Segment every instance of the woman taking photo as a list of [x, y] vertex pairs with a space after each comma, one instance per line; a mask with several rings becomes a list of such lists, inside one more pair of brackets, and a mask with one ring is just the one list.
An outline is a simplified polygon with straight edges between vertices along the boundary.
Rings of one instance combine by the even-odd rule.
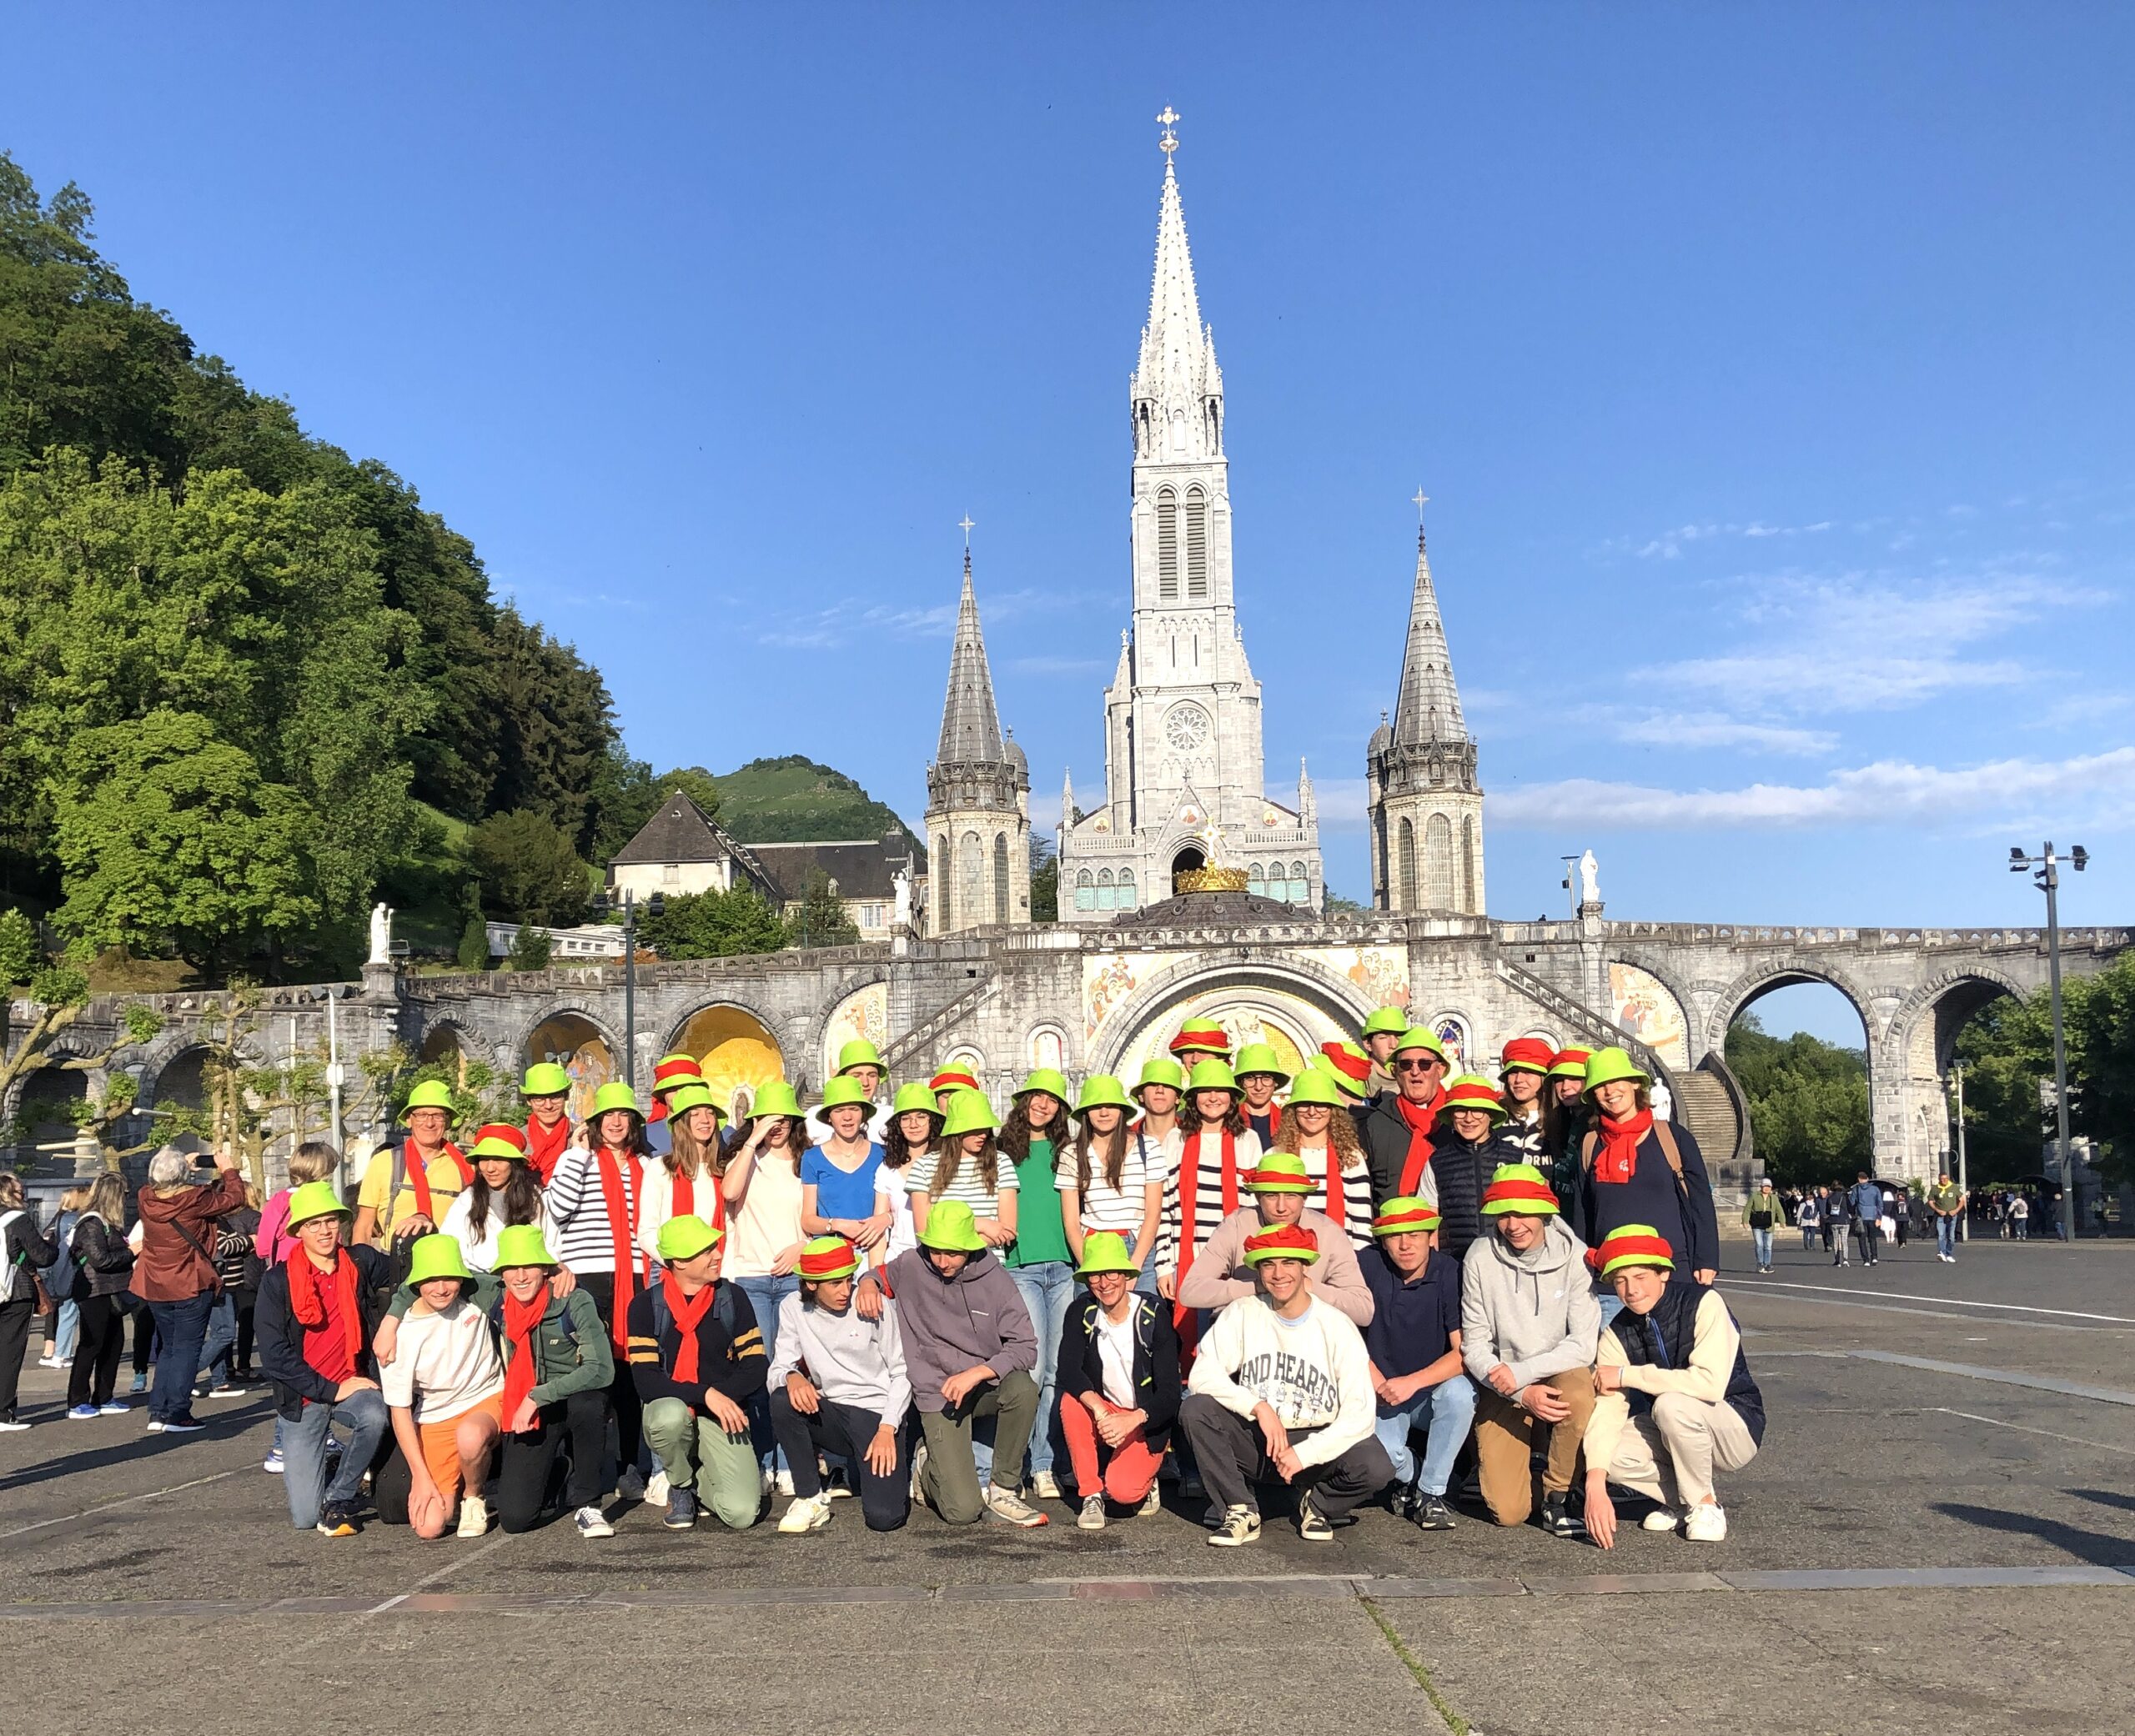
[[876, 1177], [877, 1216], [887, 1212], [892, 1217], [888, 1232], [872, 1263], [877, 1267], [917, 1245], [907, 1185], [916, 1160], [932, 1157], [937, 1151], [945, 1113], [929, 1085], [914, 1081], [897, 1091], [885, 1136], [883, 1161]]
[[[166, 1146], [150, 1160], [148, 1183], [137, 1198], [141, 1241], [131, 1288], [152, 1310], [159, 1346], [148, 1426], [149, 1432], [190, 1432], [202, 1427], [190, 1409], [193, 1381], [199, 1364], [206, 1330], [219, 1287], [214, 1255], [216, 1217], [245, 1205], [244, 1186], [234, 1155], [219, 1149], [215, 1155], [216, 1180], [203, 1187], [188, 1180], [195, 1166], [190, 1155]], [[2, 1414], [11, 1414], [13, 1394], [8, 1391]]]
[[[802, 1195], [800, 1167], [806, 1147], [806, 1121], [791, 1087], [781, 1080], [766, 1083], [757, 1096], [746, 1138], [725, 1166], [720, 1189], [724, 1197], [728, 1235], [722, 1271], [748, 1298], [762, 1334], [766, 1356], [776, 1357], [781, 1302], [799, 1292], [796, 1267], [805, 1241], [801, 1227]], [[782, 1495], [793, 1493], [793, 1477], [772, 1431], [767, 1404], [761, 1396], [748, 1407], [761, 1473], [767, 1484]], [[678, 1116], [676, 1138], [679, 1146], [683, 1136]], [[677, 1092], [674, 1102], [680, 1106], [687, 1092]]]
[[545, 1235], [548, 1226], [543, 1192], [530, 1163], [523, 1131], [514, 1125], [495, 1124], [484, 1126], [468, 1154], [475, 1177], [447, 1208], [440, 1231], [457, 1239], [470, 1267], [480, 1274], [495, 1272], [498, 1236], [505, 1227], [530, 1225]]
[[1316, 1192], [1324, 1192], [1324, 1214], [1342, 1226], [1356, 1249], [1371, 1247], [1374, 1210], [1369, 1167], [1346, 1100], [1349, 1094], [1334, 1073], [1316, 1066], [1308, 1066], [1296, 1078], [1273, 1149], [1299, 1156]]
[[1013, 1167], [1017, 1180], [1017, 1237], [1002, 1258], [1034, 1323], [1037, 1342], [1038, 1418], [1032, 1434], [1028, 1454], [1031, 1488], [1037, 1498], [1057, 1498], [1052, 1421], [1060, 1334], [1075, 1285], [1062, 1193], [1057, 1185], [1059, 1150], [1067, 1141], [1067, 1085], [1057, 1069], [1033, 1070], [1017, 1092], [999, 1137], [999, 1149]]
[[77, 1264], [76, 1297], [81, 1312], [75, 1360], [69, 1372], [68, 1415], [71, 1420], [88, 1420], [98, 1415], [123, 1414], [130, 1407], [114, 1396], [117, 1375], [124, 1347], [125, 1312], [123, 1300], [135, 1261], [123, 1233], [123, 1185], [118, 1172], [106, 1172], [96, 1179], [74, 1226], [71, 1247], [60, 1252]]
[[959, 1091], [952, 1096], [945, 1117], [940, 1151], [915, 1167], [907, 1182], [916, 1229], [923, 1233], [932, 1205], [952, 1198], [971, 1207], [975, 1229], [990, 1248], [1003, 1248], [1016, 1239], [1019, 1190], [1016, 1171], [1000, 1153], [996, 1137], [997, 1119], [987, 1099], [978, 1091]]

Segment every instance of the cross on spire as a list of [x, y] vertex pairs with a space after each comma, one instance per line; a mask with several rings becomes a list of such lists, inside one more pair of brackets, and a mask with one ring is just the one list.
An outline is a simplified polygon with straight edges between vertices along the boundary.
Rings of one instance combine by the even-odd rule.
[[968, 553], [970, 546], [970, 534], [974, 526], [974, 521], [971, 520], [967, 511], [966, 514], [958, 523], [964, 534], [965, 550]]
[[1168, 103], [1166, 108], [1155, 118], [1156, 122], [1164, 129], [1158, 146], [1166, 156], [1168, 172], [1173, 153], [1179, 146], [1174, 128], [1183, 118]]
[[1419, 534], [1419, 551], [1424, 545], [1424, 508], [1429, 498], [1419, 487], [1416, 494], [1411, 498], [1418, 510]]

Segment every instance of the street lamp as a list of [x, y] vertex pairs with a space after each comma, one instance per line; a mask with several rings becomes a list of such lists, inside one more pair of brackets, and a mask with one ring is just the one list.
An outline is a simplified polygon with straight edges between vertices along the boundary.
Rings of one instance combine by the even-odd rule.
[[[613, 904], [605, 891], [595, 897], [591, 906], [596, 916], [605, 919], [614, 908], [621, 911], [625, 963], [625, 1017], [624, 1078], [635, 1094], [636, 1085], [635, 1039], [635, 959], [636, 949], [637, 908], [633, 888], [625, 890], [618, 904]], [[646, 907], [647, 916], [656, 921], [664, 916], [666, 903], [663, 894], [656, 891], [651, 895]]]
[[[352, 990], [344, 986], [325, 985], [313, 990], [314, 998], [325, 1001], [328, 1017], [329, 1059], [326, 1075], [329, 1094], [329, 1138], [337, 1155], [337, 1164], [343, 1164], [343, 1090], [344, 1076], [338, 1051], [337, 1001]], [[336, 1174], [337, 1186], [342, 1178]]]
[[[2057, 1166], [2062, 1193], [2060, 1217], [2062, 1239], [2072, 1243], [2076, 1234], [2075, 1208], [2071, 1161], [2057, 916], [2058, 859], [2049, 840], [2038, 856], [2028, 856], [2019, 845], [2010, 848], [2009, 871], [2017, 874], [2033, 869], [2034, 883], [2046, 893], [2049, 947], [2049, 976], [2055, 1085]], [[2067, 860], [2076, 871], [2083, 871], [2087, 864], [2087, 852], [2081, 845], [2072, 847]]]

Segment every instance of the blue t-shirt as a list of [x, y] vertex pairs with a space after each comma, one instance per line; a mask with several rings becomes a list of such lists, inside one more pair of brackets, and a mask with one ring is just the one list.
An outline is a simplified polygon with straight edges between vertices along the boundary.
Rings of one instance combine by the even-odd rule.
[[882, 1145], [871, 1143], [866, 1159], [857, 1169], [848, 1173], [832, 1163], [821, 1146], [811, 1146], [802, 1158], [799, 1177], [804, 1188], [812, 1184], [817, 1190], [816, 1211], [824, 1218], [866, 1219], [875, 1213], [876, 1177], [886, 1154]]
[[1369, 1356], [1382, 1374], [1392, 1377], [1414, 1373], [1449, 1350], [1451, 1334], [1460, 1328], [1460, 1263], [1441, 1252], [1432, 1252], [1420, 1281], [1405, 1281], [1378, 1245], [1363, 1251], [1358, 1262], [1374, 1304], [1373, 1320], [1364, 1333]]

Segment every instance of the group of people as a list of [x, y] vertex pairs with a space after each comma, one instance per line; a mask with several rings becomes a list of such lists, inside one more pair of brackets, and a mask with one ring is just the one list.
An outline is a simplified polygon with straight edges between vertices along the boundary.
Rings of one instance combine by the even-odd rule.
[[[1817, 1187], [1791, 1197], [1792, 1224], [1801, 1232], [1803, 1251], [1816, 1252], [1819, 1242], [1836, 1267], [1851, 1265], [1849, 1252], [1857, 1252], [1864, 1268], [1878, 1265], [1886, 1248], [1905, 1247], [1917, 1213], [1932, 1225], [1938, 1261], [1954, 1265], [1970, 1197], [1944, 1172], [1917, 1199], [1874, 1181], [1864, 1169], [1849, 1183]], [[1745, 1208], [1746, 1222], [1755, 1209], [1776, 1214], [1774, 1222], [1783, 1227], [1787, 1222], [1788, 1197], [1771, 1194], [1766, 1182]], [[1771, 1229], [1755, 1230], [1760, 1271], [1771, 1271]]]
[[[1650, 1081], [1624, 1051], [1508, 1042], [1496, 1076], [1455, 1071], [1439, 1038], [1385, 1007], [1358, 1035], [1284, 1067], [1273, 1048], [1192, 1021], [1134, 1079], [1032, 1071], [1002, 1111], [954, 1068], [885, 1096], [882, 1058], [864, 1041], [846, 1045], [811, 1114], [783, 1081], [763, 1084], [733, 1126], [690, 1055], [662, 1057], [646, 1106], [626, 1084], [600, 1086], [582, 1124], [569, 1118], [570, 1077], [551, 1063], [526, 1071], [524, 1120], [481, 1126], [463, 1151], [443, 1084], [419, 1084], [344, 1201], [330, 1147], [304, 1146], [251, 1233], [259, 1278], [253, 1334], [278, 1403], [273, 1454], [297, 1527], [352, 1536], [369, 1508], [427, 1537], [525, 1529], [560, 1513], [590, 1539], [612, 1534], [606, 1497], [651, 1504], [669, 1528], [753, 1526], [783, 1497], [781, 1533], [812, 1533], [851, 1495], [870, 1529], [897, 1529], [922, 1499], [947, 1523], [1044, 1526], [1060, 1500], [1085, 1530], [1156, 1511], [1166, 1482], [1224, 1548], [1258, 1538], [1266, 1498], [1283, 1493], [1302, 1538], [1324, 1541], [1375, 1496], [1424, 1530], [1450, 1529], [1464, 1468], [1492, 1521], [1615, 1543], [1614, 1489], [1644, 1498], [1645, 1526], [1711, 1541], [1726, 1532], [1713, 1479], [1749, 1462], [1763, 1435], [1763, 1407], [1716, 1277], [1719, 1230], [1708, 1173], [1688, 1130], [1653, 1114]], [[140, 1219], [212, 1247], [244, 1187], [224, 1161], [207, 1186], [185, 1186], [153, 1167]], [[194, 1362], [190, 1313], [157, 1313], [163, 1344], [150, 1427], [181, 1427]]]

